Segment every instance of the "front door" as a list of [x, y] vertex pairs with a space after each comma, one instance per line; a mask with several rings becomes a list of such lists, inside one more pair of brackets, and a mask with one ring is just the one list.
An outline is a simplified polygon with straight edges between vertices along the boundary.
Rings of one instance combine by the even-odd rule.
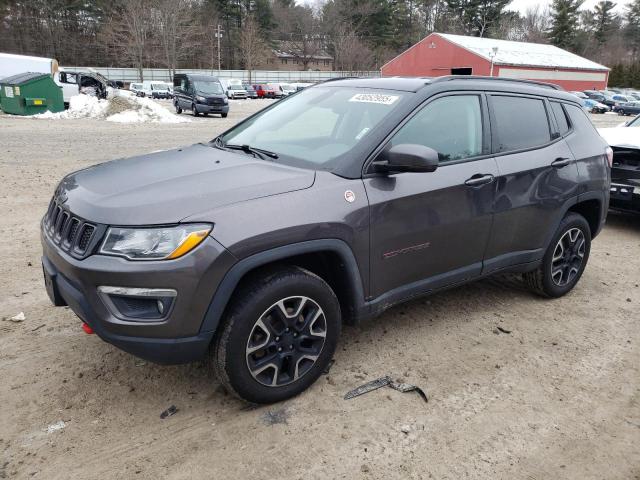
[[486, 104], [482, 95], [474, 92], [438, 97], [430, 101], [413, 116], [393, 135], [386, 148], [400, 144], [420, 144], [435, 149], [439, 154], [440, 163], [436, 171], [428, 173], [402, 173], [384, 176], [367, 176], [364, 181], [370, 205], [371, 265], [372, 296], [377, 297], [386, 293], [393, 299], [424, 292], [471, 278], [481, 273], [483, 257], [491, 229], [494, 180], [497, 175], [495, 160], [489, 154]]

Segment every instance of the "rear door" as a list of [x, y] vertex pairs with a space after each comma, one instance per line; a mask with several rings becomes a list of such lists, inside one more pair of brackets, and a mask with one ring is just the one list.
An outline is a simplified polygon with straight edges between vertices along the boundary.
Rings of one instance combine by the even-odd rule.
[[383, 149], [400, 144], [420, 144], [434, 149], [439, 153], [440, 163], [436, 171], [427, 173], [402, 173], [391, 175], [365, 176], [364, 182], [370, 204], [371, 268], [372, 293], [374, 297], [390, 292], [390, 301], [462, 281], [479, 275], [491, 227], [494, 180], [498, 173], [495, 160], [490, 154], [488, 131], [488, 118], [484, 96], [476, 92], [462, 92], [458, 94], [448, 94], [431, 99], [399, 128]]
[[549, 101], [543, 97], [496, 93], [488, 95], [492, 134], [492, 145], [499, 172], [497, 181], [493, 228], [486, 255], [483, 274], [508, 266], [532, 262], [542, 257], [549, 238], [557, 226], [565, 210], [566, 205], [574, 201], [578, 193], [579, 178], [577, 166], [573, 155], [564, 139], [570, 132], [570, 125], [561, 104]]

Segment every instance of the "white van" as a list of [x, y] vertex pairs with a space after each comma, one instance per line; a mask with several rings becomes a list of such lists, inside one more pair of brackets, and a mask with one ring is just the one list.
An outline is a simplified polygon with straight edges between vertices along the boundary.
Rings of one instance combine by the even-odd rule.
[[171, 96], [167, 83], [160, 81], [142, 81], [142, 90], [146, 96], [157, 99], [158, 98], [163, 98], [167, 99], [172, 97]]

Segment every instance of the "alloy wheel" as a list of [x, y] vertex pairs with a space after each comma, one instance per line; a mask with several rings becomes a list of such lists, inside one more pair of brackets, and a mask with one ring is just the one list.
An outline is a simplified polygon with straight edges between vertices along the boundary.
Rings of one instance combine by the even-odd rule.
[[246, 364], [253, 378], [263, 385], [271, 387], [280, 387], [296, 381], [310, 371], [320, 355], [324, 346], [327, 333], [327, 322], [322, 308], [312, 299], [304, 296], [292, 296], [280, 300], [269, 307], [256, 321], [249, 336], [246, 347]]
[[557, 244], [553, 253], [551, 269], [551, 276], [554, 283], [558, 286], [564, 286], [571, 282], [579, 272], [583, 262], [584, 258], [586, 242], [583, 231], [578, 228], [571, 228], [562, 235]]

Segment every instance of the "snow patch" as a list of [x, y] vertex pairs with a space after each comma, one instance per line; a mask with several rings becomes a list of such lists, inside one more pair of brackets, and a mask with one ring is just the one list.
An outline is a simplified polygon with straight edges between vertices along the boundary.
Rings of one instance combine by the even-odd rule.
[[68, 109], [62, 112], [54, 113], [48, 111], [42, 114], [32, 116], [31, 118], [40, 119], [80, 119], [84, 118], [99, 119], [120, 123], [182, 123], [191, 122], [188, 118], [180, 117], [148, 98], [137, 97], [128, 91], [115, 90], [106, 101], [87, 95], [77, 95], [70, 98]]
[[47, 429], [47, 433], [50, 434], [55, 432], [56, 431], [61, 430], [66, 427], [65, 421], [61, 420], [57, 422], [48, 426]]

